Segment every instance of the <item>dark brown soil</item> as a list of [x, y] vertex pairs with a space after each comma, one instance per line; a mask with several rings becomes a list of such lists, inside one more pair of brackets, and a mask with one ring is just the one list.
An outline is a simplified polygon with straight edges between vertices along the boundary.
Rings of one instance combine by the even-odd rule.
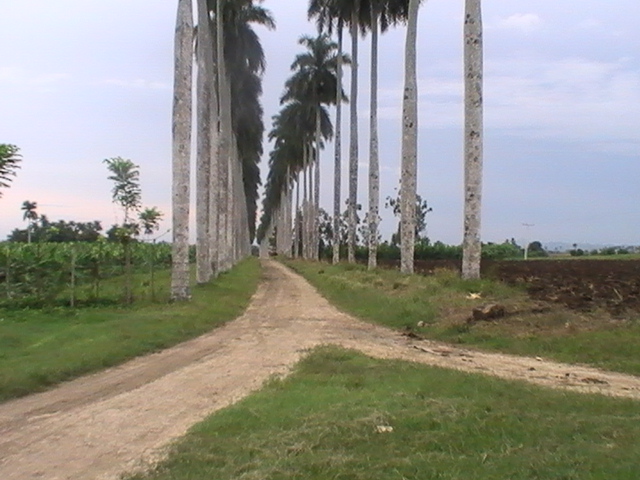
[[[509, 284], [523, 286], [533, 299], [562, 304], [577, 311], [591, 311], [602, 308], [617, 317], [629, 313], [640, 313], [640, 260], [565, 260], [544, 259], [526, 261], [483, 261], [482, 270], [484, 275], [501, 280]], [[415, 267], [417, 273], [428, 274], [439, 268], [460, 268], [460, 262], [453, 260], [417, 260]], [[394, 262], [388, 262], [387, 266], [392, 266]]]

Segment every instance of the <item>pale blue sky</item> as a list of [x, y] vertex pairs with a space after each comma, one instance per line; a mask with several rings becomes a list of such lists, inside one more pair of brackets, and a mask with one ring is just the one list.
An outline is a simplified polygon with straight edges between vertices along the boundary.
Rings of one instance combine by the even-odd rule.
[[[486, 135], [483, 240], [533, 237], [544, 242], [640, 244], [640, 34], [633, 21], [640, 13], [638, 0], [563, 2], [555, 0], [485, 0], [485, 93]], [[110, 204], [110, 188], [102, 158], [118, 156], [130, 158], [141, 166], [144, 203], [170, 213], [170, 129], [173, 33], [176, 2], [151, 0], [33, 0], [0, 2], [0, 34], [0, 142], [20, 145], [24, 158], [23, 167], [11, 188], [0, 198], [0, 239], [22, 223], [20, 204], [25, 200], [37, 201], [49, 219], [102, 220], [105, 229], [119, 220], [119, 212]], [[428, 0], [421, 10], [419, 26], [420, 139], [418, 189], [435, 210], [429, 216], [429, 237], [459, 244], [462, 230], [462, 1]], [[381, 37], [380, 108], [380, 138], [383, 198], [392, 194], [398, 180], [404, 28], [399, 28]], [[306, 20], [304, 0], [265, 0], [278, 22], [277, 32], [260, 31], [268, 61], [264, 100], [267, 126], [278, 109], [278, 100], [301, 34], [315, 31]], [[360, 146], [360, 201], [366, 201], [369, 41], [361, 41]], [[331, 210], [332, 145], [323, 156], [322, 207]], [[387, 211], [383, 216], [383, 237], [396, 228]], [[536, 224], [527, 233], [521, 223]], [[349, 140], [344, 137], [345, 159]]]

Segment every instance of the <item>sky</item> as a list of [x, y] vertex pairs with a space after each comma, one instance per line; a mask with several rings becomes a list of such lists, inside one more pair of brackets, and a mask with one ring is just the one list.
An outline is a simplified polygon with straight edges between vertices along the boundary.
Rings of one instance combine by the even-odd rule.
[[[505, 240], [628, 245], [640, 245], [640, 31], [634, 21], [640, 13], [638, 0], [585, 0], [578, 2], [551, 0], [486, 0], [483, 5], [485, 54], [485, 136], [482, 241], [501, 242]], [[170, 228], [171, 130], [173, 48], [176, 2], [165, 0], [4, 0], [0, 6], [0, 142], [18, 145], [23, 157], [22, 170], [0, 199], [0, 240], [16, 227], [25, 228], [20, 207], [24, 200], [37, 201], [38, 211], [53, 220], [101, 221], [105, 229], [122, 220], [122, 212], [111, 203], [111, 186], [103, 159], [119, 156], [130, 159], [140, 166], [144, 206], [157, 206], [166, 216], [159, 236]], [[462, 31], [463, 1], [427, 0], [421, 8], [418, 27], [419, 127], [418, 192], [434, 210], [428, 216], [428, 237], [456, 245], [462, 240], [463, 174]], [[387, 196], [395, 196], [399, 177], [405, 27], [397, 27], [380, 38], [379, 114], [382, 204]], [[276, 32], [258, 28], [267, 57], [263, 100], [267, 129], [280, 107], [279, 100], [293, 58], [303, 48], [296, 42], [302, 34], [315, 34], [315, 26], [306, 19], [306, 0], [264, 0], [277, 22]], [[359, 200], [367, 209], [370, 42], [368, 38], [360, 38], [359, 85]], [[333, 144], [322, 155], [321, 207], [332, 212]], [[382, 210], [381, 234], [386, 240], [397, 225], [390, 211]], [[347, 179], [348, 117], [343, 122], [343, 179]], [[265, 179], [270, 146], [266, 143], [262, 169]], [[347, 70], [344, 81], [348, 93], [350, 76]], [[350, 51], [349, 36], [345, 36], [345, 50]], [[347, 186], [344, 180], [342, 198], [346, 198]]]

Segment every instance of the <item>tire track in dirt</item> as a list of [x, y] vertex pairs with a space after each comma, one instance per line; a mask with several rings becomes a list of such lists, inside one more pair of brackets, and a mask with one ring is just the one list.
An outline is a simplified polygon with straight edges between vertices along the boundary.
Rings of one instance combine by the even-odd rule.
[[526, 381], [550, 387], [622, 397], [640, 399], [640, 377], [522, 357], [465, 350], [434, 342], [409, 339], [394, 331], [357, 320], [335, 309], [302, 278], [276, 262], [264, 261], [263, 280], [248, 309], [240, 318], [205, 335], [167, 350], [133, 360], [120, 366], [66, 383], [52, 390], [0, 405], [0, 479], [5, 480], [41, 479], [54, 480], [118, 479], [120, 475], [146, 468], [163, 457], [169, 444], [184, 434], [194, 424], [213, 412], [233, 403], [259, 388], [271, 375], [284, 375], [310, 349], [321, 344], [334, 344], [357, 350], [377, 358], [391, 358]]

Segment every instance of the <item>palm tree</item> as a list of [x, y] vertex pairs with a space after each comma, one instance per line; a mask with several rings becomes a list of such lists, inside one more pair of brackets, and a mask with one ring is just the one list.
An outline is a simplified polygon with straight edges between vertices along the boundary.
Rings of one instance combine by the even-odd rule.
[[120, 206], [123, 210], [124, 215], [123, 224], [126, 228], [130, 223], [131, 218], [130, 215], [132, 211], [137, 211], [141, 205], [141, 199], [140, 176], [139, 166], [130, 160], [120, 157], [116, 157], [103, 160], [111, 174], [107, 178], [115, 183], [112, 189], [112, 201]]
[[175, 37], [174, 64], [174, 91], [172, 133], [173, 140], [172, 169], [172, 230], [173, 234], [172, 255], [171, 297], [175, 301], [187, 300], [190, 296], [189, 287], [189, 219], [190, 173], [192, 86], [192, 57], [193, 19], [191, 0], [179, 0]]
[[[319, 194], [320, 184], [319, 153], [322, 146], [321, 112], [322, 106], [334, 104], [337, 98], [336, 91], [342, 89], [338, 81], [337, 69], [338, 57], [341, 57], [341, 63], [349, 63], [350, 59], [344, 54], [338, 55], [338, 45], [334, 42], [330, 41], [328, 36], [321, 34], [314, 38], [305, 35], [299, 40], [300, 44], [306, 47], [307, 51], [297, 56], [292, 64], [291, 69], [294, 73], [292, 77], [288, 79], [285, 85], [285, 93], [282, 98], [282, 102], [297, 100], [310, 103], [315, 113], [314, 141], [315, 145], [314, 163], [315, 173], [313, 198], [311, 211], [309, 217], [313, 220], [310, 226], [311, 236], [310, 240], [312, 246], [311, 257], [317, 260], [319, 243], [318, 230]], [[345, 94], [341, 93], [340, 98], [346, 98]]]
[[417, 103], [416, 47], [417, 39], [417, 21], [419, 5], [419, 0], [410, 0], [409, 4], [407, 34], [405, 49], [405, 82], [403, 100], [403, 128], [400, 196], [401, 200], [401, 272], [407, 274], [413, 273], [414, 263], [415, 231], [415, 214], [417, 163], [417, 134], [418, 126]]
[[[221, 179], [220, 194], [220, 230], [223, 240], [220, 250], [221, 268], [228, 269], [241, 252], [249, 253], [250, 231], [254, 229], [259, 173], [257, 165], [262, 152], [261, 138], [264, 128], [261, 120], [262, 110], [258, 98], [262, 94], [260, 76], [264, 70], [264, 53], [251, 24], [260, 24], [272, 29], [275, 25], [268, 10], [254, 4], [253, 0], [238, 0], [233, 2], [216, 0], [218, 79], [220, 109], [219, 174]], [[237, 162], [242, 162], [242, 168], [238, 168]], [[240, 196], [244, 189], [244, 199]]]
[[463, 248], [462, 277], [466, 279], [480, 278], [481, 244], [480, 232], [481, 222], [481, 212], [483, 145], [483, 54], [481, 0], [465, 0], [464, 47], [465, 81], [465, 155], [464, 163], [465, 177], [464, 235]]
[[[333, 249], [332, 261], [335, 265], [340, 262], [340, 242], [341, 190], [342, 148], [342, 89], [336, 89], [336, 111], [334, 151], [334, 170]], [[343, 73], [343, 41], [344, 15], [339, 14], [338, 5], [334, 0], [310, 0], [308, 12], [308, 17], [316, 19], [319, 33], [326, 31], [331, 34], [335, 23], [337, 34], [337, 48], [338, 60], [336, 66], [336, 73], [340, 86], [342, 83]]]
[[407, 20], [408, 10], [408, 0], [369, 0], [369, 6], [370, 16], [368, 26], [371, 32], [371, 78], [370, 89], [371, 93], [370, 108], [370, 147], [369, 170], [369, 211], [367, 217], [369, 238], [367, 239], [369, 248], [368, 265], [369, 270], [377, 267], [378, 228], [379, 222], [379, 201], [380, 201], [378, 134], [377, 109], [378, 97], [378, 31], [385, 32], [390, 25]]
[[351, 90], [350, 131], [349, 183], [348, 224], [348, 263], [355, 263], [355, 255], [357, 215], [358, 163], [358, 115], [357, 111], [358, 95], [358, 32], [360, 24], [359, 16], [361, 4], [361, 0], [352, 0], [352, 5], [350, 23], [350, 29], [352, 48]]
[[157, 207], [149, 207], [140, 212], [138, 217], [142, 226], [144, 234], [148, 236], [152, 234], [159, 229], [162, 218], [164, 216], [162, 212], [157, 209]]
[[[19, 148], [14, 145], [8, 144], [0, 144], [0, 188], [8, 188], [12, 179], [11, 177], [16, 177], [16, 170], [20, 168], [21, 157], [19, 153]], [[0, 199], [2, 195], [2, 191], [0, 189]]]
[[33, 223], [39, 218], [36, 210], [37, 208], [37, 202], [31, 202], [27, 200], [22, 203], [21, 210], [23, 210], [23, 220], [28, 221], [27, 230], [27, 242], [31, 244], [31, 234]]
[[[311, 102], [304, 102], [293, 100], [285, 105], [277, 116], [273, 117], [273, 127], [268, 137], [274, 144], [269, 161], [269, 172], [265, 188], [265, 195], [263, 203], [263, 213], [257, 235], [258, 241], [262, 243], [277, 224], [277, 212], [283, 201], [282, 193], [286, 191], [291, 179], [296, 178], [303, 174], [305, 185], [305, 201], [303, 201], [303, 214], [296, 210], [296, 228], [303, 223], [305, 227], [302, 233], [303, 253], [306, 258], [309, 254], [309, 193], [307, 187], [307, 178], [304, 174], [308, 169], [313, 157], [309, 147], [315, 137], [317, 109]], [[333, 132], [329, 115], [325, 107], [320, 108], [320, 121], [321, 137], [330, 138]]]
[[[348, 225], [348, 262], [355, 263], [355, 252], [357, 217], [358, 161], [358, 119], [357, 108], [358, 86], [358, 35], [360, 31], [364, 31], [364, 26], [368, 22], [369, 12], [369, 0], [310, 0], [309, 16], [317, 18], [317, 23], [320, 28], [330, 27], [334, 22], [338, 24], [338, 34], [341, 35], [343, 25], [349, 25], [352, 47], [351, 92], [349, 164]], [[334, 192], [334, 220], [339, 217], [340, 208], [339, 203], [335, 201], [338, 196]], [[339, 165], [336, 165], [336, 172], [339, 172]], [[336, 187], [339, 187], [339, 181], [336, 179]]]

